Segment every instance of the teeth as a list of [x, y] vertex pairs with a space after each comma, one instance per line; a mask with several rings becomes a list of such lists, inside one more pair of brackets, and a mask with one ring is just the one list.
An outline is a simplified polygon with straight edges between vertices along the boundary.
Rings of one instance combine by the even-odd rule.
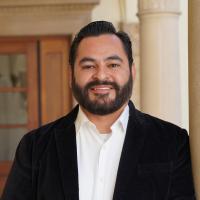
[[111, 88], [103, 87], [105, 88], [94, 88], [94, 90], [107, 90]]
[[94, 90], [108, 90], [112, 88], [107, 87], [102, 87], [100, 88], [91, 88]]

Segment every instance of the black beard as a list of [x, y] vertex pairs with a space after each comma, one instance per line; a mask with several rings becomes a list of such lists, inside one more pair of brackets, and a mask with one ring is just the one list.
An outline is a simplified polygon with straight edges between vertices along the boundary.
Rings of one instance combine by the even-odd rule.
[[[73, 75], [72, 82], [72, 91], [74, 96], [79, 104], [84, 108], [91, 113], [98, 115], [105, 115], [110, 114], [116, 111], [122, 107], [130, 98], [132, 93], [133, 81], [131, 74], [128, 81], [122, 86], [119, 86], [116, 82], [104, 81], [97, 80], [90, 82], [85, 86], [83, 88], [78, 85], [75, 80], [74, 76]], [[90, 98], [88, 92], [92, 87], [96, 86], [98, 85], [107, 85], [112, 86], [115, 91], [116, 94], [114, 99], [109, 99], [109, 94], [96, 94], [97, 99], [95, 100], [90, 100]]]

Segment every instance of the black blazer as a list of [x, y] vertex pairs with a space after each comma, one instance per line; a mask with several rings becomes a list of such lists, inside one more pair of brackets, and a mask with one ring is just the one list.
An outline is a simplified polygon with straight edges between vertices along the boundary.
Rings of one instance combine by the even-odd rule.
[[[192, 179], [190, 157], [188, 137], [186, 131], [172, 124], [153, 117], [136, 110], [131, 102], [129, 103], [130, 111], [130, 115], [124, 144], [120, 161], [114, 193], [113, 200], [190, 200], [195, 199]], [[14, 163], [1, 200], [79, 200], [77, 155], [76, 148], [75, 126], [74, 122], [76, 118], [78, 110], [78, 105], [73, 111], [66, 116], [27, 134], [23, 137], [17, 149]]]

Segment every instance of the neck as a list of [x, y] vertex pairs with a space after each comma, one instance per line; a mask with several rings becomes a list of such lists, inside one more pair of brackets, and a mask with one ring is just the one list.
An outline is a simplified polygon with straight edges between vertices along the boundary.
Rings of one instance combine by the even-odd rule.
[[125, 103], [122, 107], [113, 113], [105, 115], [99, 115], [93, 114], [87, 111], [87, 110], [82, 107], [81, 107], [83, 111], [90, 121], [95, 124], [95, 125], [99, 131], [99, 132], [103, 134], [108, 133], [112, 132], [111, 131], [111, 127], [113, 123], [117, 120], [123, 111], [125, 107], [126, 107], [128, 103]]

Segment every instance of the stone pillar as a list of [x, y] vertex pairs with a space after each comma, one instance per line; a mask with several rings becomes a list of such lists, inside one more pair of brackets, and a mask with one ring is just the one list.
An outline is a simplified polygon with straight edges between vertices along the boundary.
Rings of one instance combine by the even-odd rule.
[[191, 149], [193, 169], [194, 178], [196, 190], [197, 199], [200, 199], [200, 41], [199, 37], [200, 29], [200, 0], [190, 0], [189, 3], [189, 119], [190, 139]]
[[179, 0], [139, 0], [138, 3], [139, 7], [139, 11], [138, 15], [140, 20], [140, 39], [141, 73], [141, 110], [148, 113], [179, 125], [181, 125], [181, 101], [180, 78], [180, 70], [179, 47], [179, 17], [180, 13], [179, 4]]

